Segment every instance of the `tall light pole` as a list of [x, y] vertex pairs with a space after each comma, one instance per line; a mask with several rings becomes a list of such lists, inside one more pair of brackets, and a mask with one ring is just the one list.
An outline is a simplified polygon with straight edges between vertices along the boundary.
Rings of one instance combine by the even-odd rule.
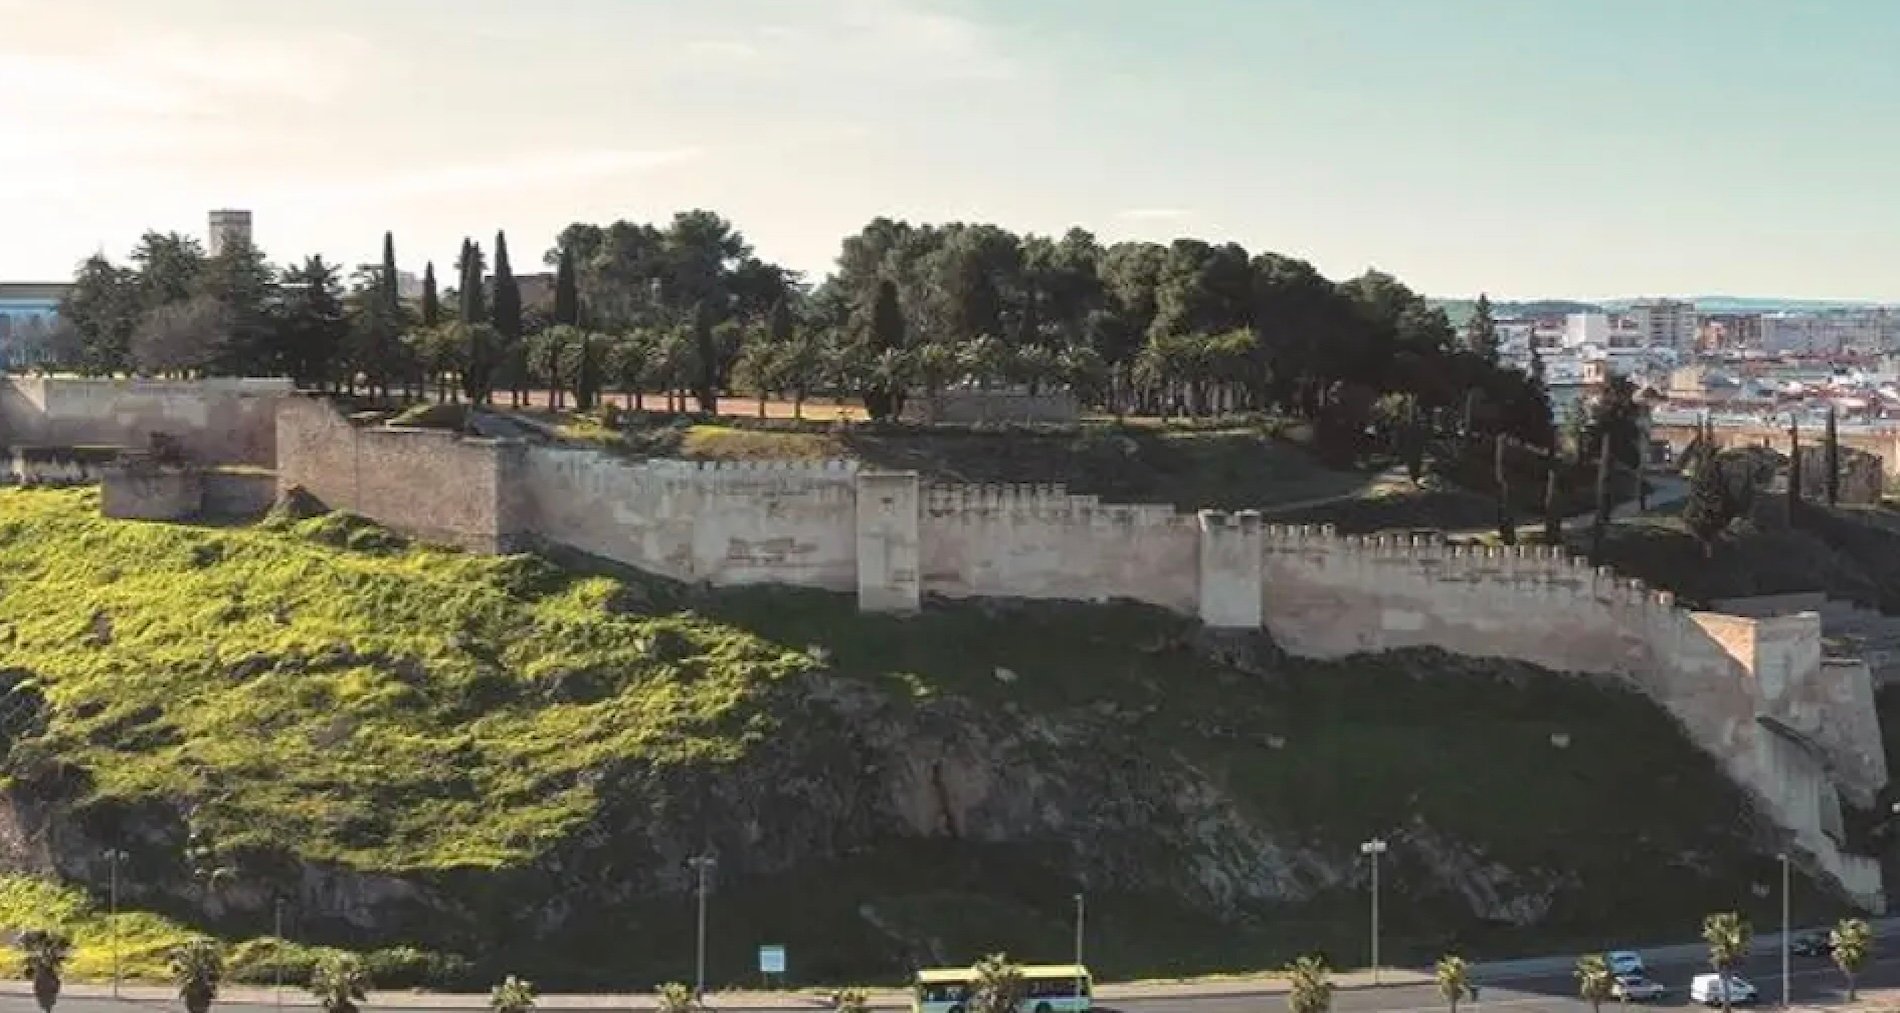
[[1378, 985], [1381, 979], [1379, 946], [1380, 938], [1379, 911], [1379, 858], [1387, 849], [1387, 844], [1383, 839], [1375, 837], [1360, 844], [1360, 852], [1369, 857], [1371, 870], [1371, 960], [1374, 985]]
[[1781, 952], [1782, 1006], [1785, 1011], [1790, 1005], [1790, 857], [1785, 851], [1778, 856], [1781, 866], [1781, 899], [1782, 905]]
[[110, 942], [112, 958], [112, 995], [115, 1000], [120, 997], [121, 973], [121, 962], [119, 940], [119, 929], [117, 920], [118, 906], [118, 877], [119, 863], [128, 856], [117, 848], [106, 851], [106, 857], [109, 863], [109, 912]]
[[1079, 999], [1083, 995], [1084, 981], [1082, 969], [1084, 962], [1084, 940], [1085, 906], [1084, 894], [1078, 892], [1074, 894], [1075, 918], [1074, 961], [1076, 965], [1076, 994]]
[[[279, 897], [274, 899], [274, 938], [280, 951], [284, 944], [283, 925], [283, 899]], [[273, 960], [274, 993], [277, 1010], [281, 1013], [283, 1006], [282, 979], [282, 960]]]
[[695, 870], [697, 882], [697, 910], [696, 977], [695, 1000], [703, 1000], [705, 987], [707, 912], [707, 877], [717, 861], [707, 854], [688, 858], [688, 865]]

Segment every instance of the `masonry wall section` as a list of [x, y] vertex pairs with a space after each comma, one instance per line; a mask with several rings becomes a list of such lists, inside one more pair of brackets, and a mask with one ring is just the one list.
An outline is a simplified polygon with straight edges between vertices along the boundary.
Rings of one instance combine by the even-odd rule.
[[665, 461], [625, 462], [595, 452], [536, 447], [527, 450], [523, 485], [527, 492], [525, 526], [541, 538], [679, 580], [729, 584], [776, 583], [848, 592], [857, 586], [855, 468], [845, 462], [782, 466]]
[[1095, 497], [1069, 495], [1061, 486], [932, 486], [924, 495], [920, 534], [923, 591], [954, 598], [991, 596], [1086, 601], [1133, 599], [1195, 615], [1198, 598], [1198, 520], [1166, 506], [1112, 506], [1099, 504]]
[[452, 432], [353, 426], [327, 404], [313, 398], [287, 398], [279, 413], [279, 490], [300, 487], [330, 508], [361, 514], [398, 531], [425, 539], [488, 552], [510, 551], [522, 545], [526, 533], [515, 501], [503, 492], [519, 480], [524, 446], [506, 441], [468, 439]]
[[273, 466], [276, 460], [276, 408], [291, 392], [290, 382], [282, 379], [222, 379], [180, 382], [139, 379], [100, 379], [22, 376], [0, 378], [0, 444], [51, 446], [104, 445], [144, 448], [155, 432], [168, 435], [198, 463]]

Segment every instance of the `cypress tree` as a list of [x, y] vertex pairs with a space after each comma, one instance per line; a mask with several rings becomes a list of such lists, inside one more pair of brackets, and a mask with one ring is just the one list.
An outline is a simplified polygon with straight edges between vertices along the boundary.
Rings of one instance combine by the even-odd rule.
[[1545, 485], [1543, 506], [1544, 522], [1544, 539], [1547, 545], [1562, 545], [1562, 522], [1559, 514], [1558, 491], [1558, 473], [1562, 458], [1554, 448], [1545, 459]]
[[795, 325], [791, 308], [787, 300], [782, 297], [773, 304], [768, 327], [768, 333], [772, 342], [776, 345], [782, 345], [792, 339]]
[[518, 283], [513, 275], [507, 249], [505, 234], [498, 231], [495, 244], [494, 289], [492, 308], [492, 321], [496, 329], [508, 341], [518, 341], [522, 333], [521, 302]]
[[1802, 487], [1803, 481], [1801, 462], [1801, 449], [1799, 439], [1798, 418], [1791, 416], [1790, 435], [1790, 447], [1787, 488], [1788, 508], [1791, 522], [1801, 505], [1803, 493]]
[[426, 328], [434, 328], [440, 324], [440, 306], [432, 260], [425, 267], [421, 305], [421, 315], [422, 325]]
[[502, 343], [499, 353], [504, 364], [513, 407], [520, 407], [526, 399], [526, 356], [522, 341], [523, 326], [519, 285], [512, 272], [504, 232], [498, 231], [495, 242], [496, 253], [492, 309], [493, 323]]
[[1683, 511], [1683, 521], [1703, 546], [1705, 557], [1712, 555], [1714, 541], [1726, 527], [1731, 517], [1731, 506], [1720, 472], [1712, 440], [1705, 442], [1692, 478], [1689, 496]]
[[[870, 358], [874, 363], [886, 351], [900, 350], [903, 346], [906, 326], [896, 284], [888, 278], [878, 285], [871, 313], [869, 341]], [[880, 380], [869, 383], [863, 397], [867, 412], [874, 420], [885, 420], [896, 417], [901, 411], [902, 391], [891, 388]]]
[[386, 231], [383, 249], [383, 258], [381, 279], [383, 304], [393, 320], [400, 311], [400, 291], [393, 242], [393, 233]]
[[1509, 501], [1509, 488], [1505, 465], [1505, 439], [1502, 435], [1494, 436], [1494, 479], [1496, 486], [1498, 521], [1500, 540], [1504, 545], [1511, 546], [1516, 544], [1516, 534], [1515, 523]]
[[1606, 438], [1598, 438], [1598, 456], [1595, 488], [1596, 508], [1592, 526], [1592, 543], [1591, 554], [1593, 558], [1600, 558], [1604, 538], [1606, 533], [1611, 511], [1609, 495], [1610, 459], [1610, 441]]
[[565, 246], [561, 249], [558, 263], [555, 289], [554, 320], [555, 325], [579, 326], [579, 300], [577, 283], [571, 250]]
[[1830, 405], [1826, 419], [1823, 466], [1826, 470], [1825, 481], [1825, 491], [1828, 506], [1838, 505], [1839, 483], [1839, 468], [1837, 418], [1837, 410]]
[[717, 354], [713, 337], [712, 310], [705, 301], [695, 304], [693, 330], [698, 375], [696, 395], [701, 411], [708, 415], [717, 415]]
[[472, 326], [476, 324], [490, 322], [484, 294], [484, 264], [479, 245], [465, 239], [461, 265], [462, 280], [460, 294], [460, 309], [463, 323]]

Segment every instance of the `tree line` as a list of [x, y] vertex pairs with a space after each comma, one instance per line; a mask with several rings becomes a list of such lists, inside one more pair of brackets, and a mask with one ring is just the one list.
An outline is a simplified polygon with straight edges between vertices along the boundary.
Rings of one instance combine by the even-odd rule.
[[[173, 982], [188, 1013], [207, 1013], [225, 979], [224, 947], [212, 939], [199, 938], [175, 947], [169, 955]], [[333, 951], [321, 957], [311, 968], [307, 987], [324, 1013], [360, 1013], [371, 984], [361, 960], [352, 954]], [[44, 1013], [53, 1013], [62, 988], [64, 969], [74, 950], [71, 937], [55, 929], [30, 929], [20, 935], [24, 972]], [[1001, 952], [987, 956], [973, 966], [970, 992], [964, 1004], [971, 1013], [1019, 1013], [1028, 992], [1021, 968]], [[1326, 961], [1316, 954], [1295, 959], [1286, 969], [1289, 1013], [1329, 1013], [1336, 988]], [[1736, 912], [1707, 915], [1701, 928], [1711, 968], [1725, 980], [1750, 951], [1753, 928]], [[1829, 931], [1824, 946], [1845, 980], [1849, 1003], [1856, 999], [1856, 979], [1873, 955], [1874, 934], [1865, 919], [1843, 918]], [[1597, 1011], [1607, 1001], [1622, 997], [1623, 983], [1601, 953], [1580, 956], [1574, 970], [1579, 996]], [[1480, 994], [1470, 963], [1451, 953], [1436, 961], [1432, 981], [1451, 1013]], [[489, 1006], [492, 1013], [532, 1013], [539, 1001], [532, 984], [510, 975], [492, 989]], [[676, 981], [655, 989], [660, 1013], [692, 1013], [703, 1008], [703, 998]], [[866, 1013], [870, 1006], [865, 989], [841, 989], [830, 996], [833, 1013]], [[1724, 1013], [1732, 1006], [1726, 985], [1718, 991]]]
[[1105, 244], [1079, 228], [1058, 237], [1019, 234], [988, 224], [913, 225], [880, 217], [843, 242], [834, 273], [816, 285], [757, 256], [741, 232], [716, 213], [696, 209], [662, 224], [569, 225], [542, 258], [557, 276], [551, 290], [526, 301], [503, 234], [488, 249], [466, 240], [442, 291], [429, 262], [418, 297], [401, 297], [394, 240], [386, 236], [382, 262], [345, 270], [317, 255], [280, 269], [243, 243], [210, 257], [194, 239], [177, 234], [145, 234], [124, 266], [97, 255], [81, 265], [54, 334], [15, 357], [38, 367], [99, 375], [282, 375], [306, 387], [487, 403], [543, 389], [583, 410], [616, 392], [645, 409], [645, 396], [659, 394], [670, 410], [712, 410], [720, 393], [741, 390], [793, 400], [823, 395], [859, 398], [874, 418], [895, 418], [908, 398], [958, 384], [1067, 388], [1088, 404], [1117, 412], [1201, 416], [1233, 411], [1272, 411], [1313, 420], [1325, 445], [1353, 454], [1367, 441], [1486, 433], [1546, 449], [1557, 443], [1541, 373], [1502, 368], [1487, 303], [1462, 333], [1421, 295], [1378, 270], [1336, 283], [1297, 258], [1193, 239]]

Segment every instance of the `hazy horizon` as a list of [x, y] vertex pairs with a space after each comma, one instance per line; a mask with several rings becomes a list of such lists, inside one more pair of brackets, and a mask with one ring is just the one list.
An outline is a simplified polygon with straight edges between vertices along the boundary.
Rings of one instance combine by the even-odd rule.
[[821, 277], [846, 237], [877, 215], [920, 221], [976, 220], [1045, 235], [1078, 225], [1109, 241], [1190, 236], [1304, 257], [1336, 279], [1377, 267], [1434, 296], [1551, 299], [1570, 292], [1739, 292], [1792, 300], [1900, 302], [1900, 208], [1886, 199], [1885, 168], [1896, 146], [1877, 127], [1900, 109], [1900, 7], [1856, 0], [1795, 12], [1771, 2], [1496, 0], [1203, 0], [1164, 7], [1130, 0], [698, 0], [690, 5], [652, 0], [340, 0], [311, 10], [215, 0], [172, 0], [161, 13], [129, 0], [0, 0], [0, 87], [33, 99], [0, 108], [0, 170], [8, 241], [0, 244], [0, 280], [60, 280], [97, 249], [121, 259], [145, 229], [203, 234], [212, 207], [254, 210], [259, 245], [278, 263], [315, 253], [350, 264], [373, 259], [390, 229], [405, 269], [450, 263], [463, 235], [487, 242], [502, 228], [526, 270], [570, 221], [657, 220], [699, 206], [731, 218], [764, 257]]

